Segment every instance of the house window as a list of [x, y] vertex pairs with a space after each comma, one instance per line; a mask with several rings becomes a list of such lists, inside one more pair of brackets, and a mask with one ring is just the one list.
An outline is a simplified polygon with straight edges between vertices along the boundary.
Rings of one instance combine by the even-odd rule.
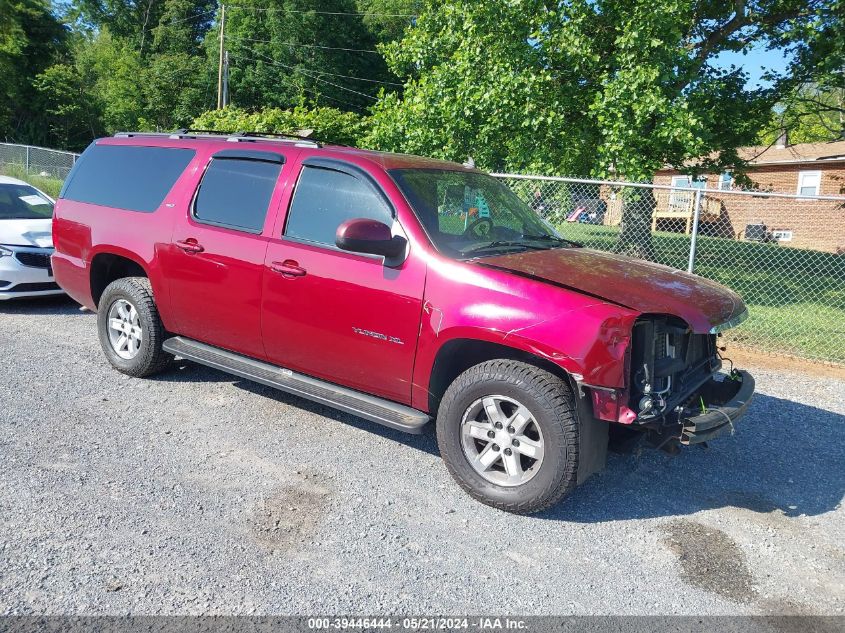
[[819, 196], [821, 179], [821, 171], [800, 171], [798, 177], [798, 183], [797, 194], [801, 196]]
[[732, 173], [728, 171], [722, 173], [719, 177], [717, 189], [724, 191], [729, 191], [732, 189], [733, 179]]

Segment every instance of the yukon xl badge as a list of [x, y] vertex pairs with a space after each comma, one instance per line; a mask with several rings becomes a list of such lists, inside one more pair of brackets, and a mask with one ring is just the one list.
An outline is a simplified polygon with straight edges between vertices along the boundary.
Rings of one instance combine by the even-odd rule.
[[361, 335], [371, 337], [376, 339], [398, 344], [403, 344], [402, 340], [396, 337], [390, 336], [380, 333], [358, 328], [352, 327], [354, 333]]

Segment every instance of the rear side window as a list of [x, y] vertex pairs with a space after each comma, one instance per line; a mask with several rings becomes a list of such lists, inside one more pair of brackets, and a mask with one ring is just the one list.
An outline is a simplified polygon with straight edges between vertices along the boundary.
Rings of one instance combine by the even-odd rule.
[[392, 225], [392, 212], [382, 198], [369, 183], [350, 174], [321, 167], [305, 166], [301, 173], [290, 209], [285, 232], [286, 236], [327, 245], [334, 245], [337, 228], [344, 221], [354, 218], [366, 218], [380, 221], [388, 225]]
[[269, 205], [282, 165], [277, 162], [231, 158], [214, 158], [208, 167], [199, 187], [194, 208], [194, 217], [201, 222], [258, 233], [262, 230]]
[[195, 151], [190, 149], [134, 146], [102, 145], [92, 145], [83, 154], [71, 174], [60, 196], [65, 199], [134, 211], [149, 213], [156, 210], [194, 156]]

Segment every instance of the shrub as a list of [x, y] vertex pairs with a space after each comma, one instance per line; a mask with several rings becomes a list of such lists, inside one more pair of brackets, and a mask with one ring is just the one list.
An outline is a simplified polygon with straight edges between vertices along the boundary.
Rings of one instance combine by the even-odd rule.
[[324, 107], [309, 108], [301, 106], [292, 109], [268, 108], [253, 112], [231, 107], [220, 110], [207, 111], [194, 120], [193, 127], [199, 129], [234, 132], [247, 131], [297, 134], [307, 130], [313, 130], [313, 138], [330, 143], [349, 145], [357, 145], [360, 139], [368, 134], [370, 123], [368, 118], [351, 112], [344, 112], [334, 108]]

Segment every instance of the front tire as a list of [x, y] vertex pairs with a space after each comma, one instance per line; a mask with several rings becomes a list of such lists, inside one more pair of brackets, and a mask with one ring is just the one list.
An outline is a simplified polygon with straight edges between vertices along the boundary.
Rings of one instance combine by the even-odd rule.
[[496, 508], [518, 514], [535, 513], [549, 508], [570, 493], [576, 486], [579, 454], [579, 427], [573, 393], [568, 384], [557, 376], [530, 364], [509, 360], [491, 360], [472, 367], [460, 375], [446, 390], [438, 410], [437, 435], [440, 452], [450, 473], [460, 486], [477, 500]]
[[161, 349], [166, 334], [153, 297], [150, 281], [144, 277], [129, 277], [116, 280], [107, 286], [100, 299], [98, 306], [98, 334], [102, 348], [110, 364], [119, 371], [134, 377], [146, 377], [162, 371], [171, 363], [174, 357]]

